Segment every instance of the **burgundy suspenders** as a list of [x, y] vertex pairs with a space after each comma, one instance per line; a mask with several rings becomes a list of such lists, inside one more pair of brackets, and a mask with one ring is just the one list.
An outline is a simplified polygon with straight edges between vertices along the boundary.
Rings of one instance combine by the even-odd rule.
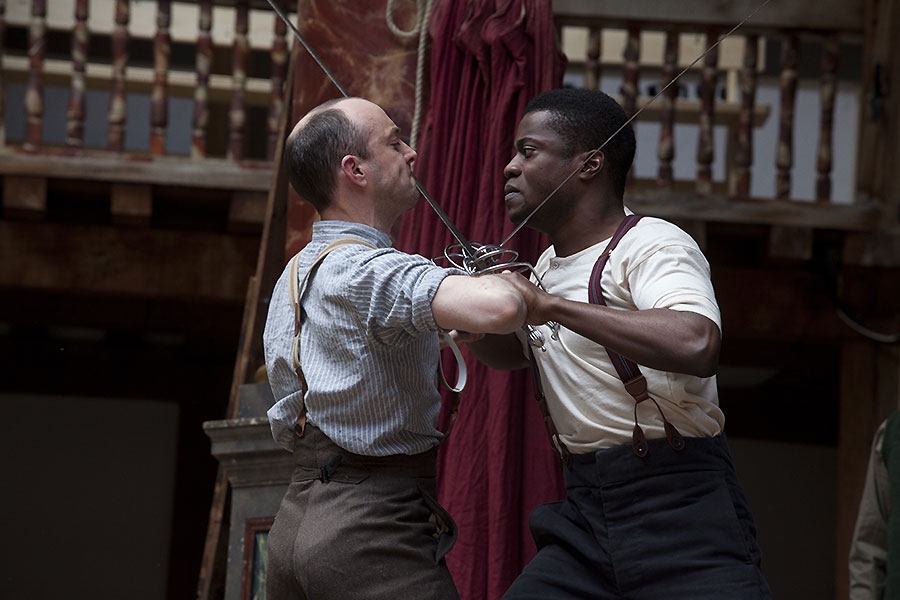
[[[662, 419], [668, 443], [674, 450], [679, 451], [684, 448], [684, 440], [678, 431], [665, 417], [657, 401], [648, 394], [646, 381], [637, 364], [625, 357], [607, 348], [607, 353], [627, 392], [633, 397], [635, 402], [634, 411], [635, 426], [633, 431], [632, 446], [635, 454], [642, 457], [646, 455], [648, 449], [646, 437], [637, 420], [637, 405], [649, 398], [656, 406]], [[612, 252], [622, 238], [642, 217], [634, 214], [626, 216], [621, 223], [604, 251], [597, 260], [592, 271], [588, 288], [589, 302], [606, 306], [601, 286], [602, 271]]]
[[[607, 348], [607, 352], [614, 367], [626, 390], [635, 400], [634, 413], [635, 423], [632, 440], [632, 447], [635, 454], [641, 457], [647, 455], [648, 447], [646, 437], [637, 420], [637, 405], [648, 399], [656, 405], [663, 422], [668, 444], [677, 451], [684, 449], [684, 439], [677, 430], [665, 417], [657, 401], [649, 395], [646, 381], [637, 364], [625, 357]], [[628, 215], [620, 224], [607, 246], [594, 265], [588, 287], [588, 299], [590, 303], [606, 306], [601, 287], [601, 277], [603, 269], [612, 252], [623, 237], [642, 217], [637, 215]], [[552, 444], [555, 444], [564, 463], [571, 465], [571, 454], [560, 439], [549, 413], [534, 356], [532, 351], [531, 359], [535, 383], [535, 392], [543, 417], [545, 427]]]

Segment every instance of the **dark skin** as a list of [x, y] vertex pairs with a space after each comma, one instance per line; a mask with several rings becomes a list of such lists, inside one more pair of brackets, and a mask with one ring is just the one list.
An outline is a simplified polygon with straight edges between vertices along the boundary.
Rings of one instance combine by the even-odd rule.
[[[520, 123], [515, 144], [516, 154], [503, 171], [507, 179], [505, 200], [511, 221], [519, 223], [562, 181], [573, 171], [579, 170], [528, 222], [528, 226], [548, 234], [559, 257], [568, 256], [610, 238], [625, 215], [621, 197], [617, 197], [604, 165], [605, 157], [601, 151], [581, 167], [591, 152], [571, 155], [559, 135], [546, 124], [548, 113], [539, 111], [526, 114]], [[553, 321], [648, 368], [706, 377], [716, 373], [721, 337], [717, 325], [706, 317], [693, 312], [658, 309], [622, 311], [599, 305], [565, 299], [548, 294], [517, 273], [504, 273], [504, 277], [521, 292], [527, 304], [529, 325]], [[514, 335], [499, 336], [489, 335], [479, 342], [470, 344], [470, 348], [479, 360], [492, 367], [505, 370], [526, 367], [529, 360], [522, 355], [520, 344]]]

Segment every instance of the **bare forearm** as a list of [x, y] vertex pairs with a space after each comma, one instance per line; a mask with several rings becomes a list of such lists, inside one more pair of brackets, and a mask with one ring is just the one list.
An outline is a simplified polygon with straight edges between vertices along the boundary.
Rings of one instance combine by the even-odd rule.
[[720, 334], [717, 326], [707, 318], [696, 313], [663, 309], [624, 311], [587, 303], [573, 301], [546, 295], [542, 315], [546, 320], [553, 321], [642, 365], [659, 370], [689, 374], [704, 377], [714, 375], [717, 368], [720, 343]]
[[453, 276], [446, 277], [439, 287], [432, 301], [432, 311], [436, 322], [441, 329], [450, 330], [455, 329], [469, 332], [503, 334], [511, 333], [523, 325], [526, 313], [526, 306], [521, 294], [515, 287], [496, 276], [479, 277]]

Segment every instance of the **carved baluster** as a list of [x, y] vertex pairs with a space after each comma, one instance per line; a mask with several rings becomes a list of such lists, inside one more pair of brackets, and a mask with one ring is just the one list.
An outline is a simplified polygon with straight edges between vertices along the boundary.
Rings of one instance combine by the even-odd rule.
[[823, 51], [821, 85], [821, 100], [820, 133], [817, 162], [816, 202], [828, 202], [831, 198], [831, 180], [830, 175], [832, 164], [833, 132], [833, 119], [837, 82], [836, 74], [839, 54], [839, 42], [836, 35], [829, 35], [825, 40]]
[[793, 165], [793, 136], [794, 114], [796, 98], [798, 55], [798, 37], [794, 32], [784, 36], [782, 43], [780, 86], [781, 90], [779, 133], [776, 160], [777, 173], [776, 180], [776, 198], [786, 200], [790, 198], [791, 186], [791, 169]]
[[623, 55], [623, 85], [622, 89], [623, 97], [623, 107], [626, 113], [626, 116], [630, 118], [635, 112], [638, 83], [640, 48], [640, 29], [636, 26], [630, 26]]
[[595, 90], [600, 88], [601, 67], [602, 59], [602, 29], [598, 27], [591, 27], [590, 29], [585, 68], [585, 88]]
[[[623, 55], [624, 60], [623, 67], [623, 108], [628, 118], [635, 114], [638, 89], [640, 46], [640, 28], [635, 25], [629, 25], [627, 39]], [[629, 169], [626, 186], [630, 187], [633, 181], [633, 169]]]
[[744, 64], [741, 75], [742, 99], [739, 118], [737, 149], [734, 170], [732, 174], [731, 193], [733, 197], [746, 198], [750, 195], [751, 170], [753, 157], [753, 143], [754, 111], [757, 80], [758, 34], [747, 35], [745, 42]]
[[284, 84], [287, 61], [286, 25], [279, 17], [274, 20], [274, 35], [272, 49], [271, 99], [267, 122], [268, 136], [267, 159], [273, 161], [276, 145], [280, 136], [279, 123], [281, 114], [284, 109]]
[[[675, 104], [678, 92], [677, 85], [672, 85], [664, 92], [662, 100], [662, 113], [658, 153], [659, 165], [657, 182], [658, 186], [670, 188], [673, 186], [673, 172], [672, 161], [675, 155], [674, 142]], [[668, 85], [676, 76], [679, 44], [679, 34], [675, 31], [670, 31], [666, 34], [664, 58], [664, 64], [662, 70], [662, 86]]]
[[247, 76], [248, 52], [248, 41], [247, 37], [249, 16], [249, 2], [245, 0], [238, 0], [236, 7], [235, 34], [233, 52], [232, 94], [229, 114], [230, 134], [228, 148], [228, 159], [239, 162], [243, 157], [243, 147], [246, 116], [245, 107], [245, 92]]
[[126, 86], [125, 79], [128, 60], [128, 53], [129, 35], [128, 31], [129, 15], [129, 0], [116, 0], [115, 9], [115, 25], [111, 40], [112, 62], [112, 77], [109, 108], [108, 113], [108, 127], [107, 144], [110, 149], [117, 152], [123, 152], [124, 146], [126, 111]]
[[212, 23], [212, 0], [200, 0], [199, 8], [198, 34], [196, 56], [196, 84], [194, 96], [193, 121], [193, 128], [191, 148], [191, 157], [198, 158], [206, 157], [206, 131], [209, 115], [209, 81], [213, 51], [212, 39], [210, 34]]
[[78, 148], [83, 147], [83, 140], [85, 109], [85, 95], [86, 91], [85, 78], [85, 68], [87, 60], [89, 39], [89, 33], [87, 25], [88, 11], [88, 0], [77, 0], [75, 7], [75, 24], [72, 39], [72, 74], [70, 98], [67, 110], [67, 132], [66, 143], [70, 146]]
[[[710, 195], [712, 191], [712, 164], [714, 157], [714, 147], [715, 95], [718, 77], [718, 47], [714, 47], [705, 57], [700, 88], [701, 108], [699, 119], [699, 134], [697, 156], [698, 165], [696, 189], [699, 194], [706, 196]], [[718, 30], [710, 29], [706, 36], [706, 46], [711, 47], [718, 40]]]
[[24, 150], [31, 152], [39, 151], [41, 144], [43, 105], [43, 59], [46, 40], [46, 0], [32, 0], [31, 20], [29, 34], [29, 74], [25, 98], [26, 124]]
[[153, 86], [151, 96], [151, 118], [150, 151], [152, 155], [161, 155], [165, 154], [168, 107], [167, 82], [171, 44], [169, 29], [171, 18], [171, 0], [157, 0], [157, 30], [154, 40], [154, 69]]

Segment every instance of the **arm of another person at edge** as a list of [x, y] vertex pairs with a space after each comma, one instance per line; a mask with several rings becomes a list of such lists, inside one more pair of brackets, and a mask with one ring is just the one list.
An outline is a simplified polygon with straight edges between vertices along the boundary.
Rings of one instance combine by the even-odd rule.
[[886, 579], [888, 544], [887, 522], [890, 515], [889, 477], [882, 455], [882, 443], [885, 427], [884, 421], [877, 431], [872, 446], [868, 466], [866, 480], [860, 504], [849, 556], [849, 600], [879, 600], [883, 598]]
[[514, 284], [522, 293], [528, 306], [527, 323], [540, 324], [553, 321], [644, 366], [663, 371], [706, 377], [714, 375], [717, 368], [721, 336], [718, 326], [710, 319], [697, 313], [660, 308], [631, 311], [623, 311], [600, 305], [564, 299], [545, 292], [517, 273], [503, 273], [502, 277]]
[[451, 275], [444, 278], [436, 291], [431, 303], [432, 312], [436, 323], [441, 329], [477, 333], [505, 334], [514, 331], [523, 325], [526, 314], [526, 304], [521, 294], [514, 285], [497, 275], [490, 275], [475, 277], [459, 275]]

